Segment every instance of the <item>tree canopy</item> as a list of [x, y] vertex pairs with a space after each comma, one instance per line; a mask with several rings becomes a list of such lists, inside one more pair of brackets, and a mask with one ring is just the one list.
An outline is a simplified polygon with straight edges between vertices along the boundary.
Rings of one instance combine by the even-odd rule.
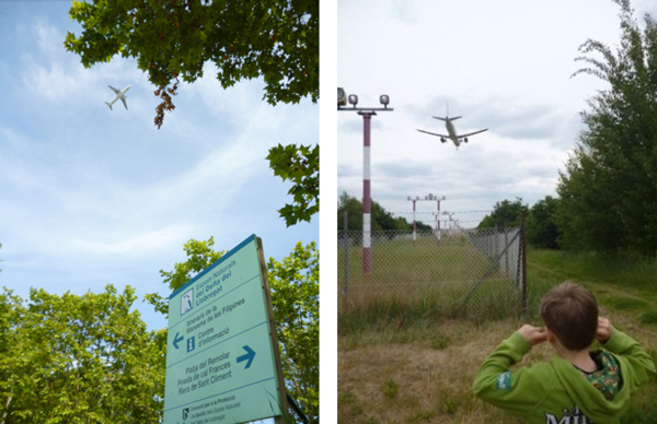
[[557, 209], [560, 200], [551, 196], [546, 196], [545, 198], [537, 202], [529, 209], [529, 213], [526, 225], [528, 242], [533, 246], [552, 249], [558, 248], [558, 242], [560, 231], [556, 221]]
[[479, 229], [490, 228], [497, 228], [520, 227], [522, 215], [527, 216], [528, 210], [528, 206], [522, 204], [522, 198], [516, 198], [515, 201], [504, 200], [495, 204], [492, 212], [484, 217], [478, 226]]
[[138, 68], [147, 73], [151, 83], [158, 88], [155, 94], [161, 98], [155, 121], [158, 128], [162, 125], [165, 112], [175, 109], [170, 97], [176, 94], [179, 81], [193, 82], [203, 76], [203, 66], [207, 61], [216, 64], [218, 81], [226, 88], [241, 80], [263, 77], [265, 84], [264, 98], [270, 103], [298, 103], [302, 97], [309, 96], [316, 102], [319, 95], [319, 2], [315, 0], [272, 0], [250, 1], [220, 0], [205, 2], [198, 0], [131, 0], [113, 1], [93, 0], [93, 3], [74, 0], [69, 15], [83, 26], [82, 34], [78, 36], [68, 32], [64, 43], [66, 49], [79, 55], [84, 66], [89, 67], [97, 63], [110, 61], [115, 54], [136, 59]]
[[[345, 192], [339, 196], [338, 211], [338, 231], [344, 230], [344, 212], [347, 211], [347, 228], [351, 231], [362, 231], [363, 206], [361, 201]], [[376, 201], [372, 201], [371, 205], [372, 213], [372, 231], [378, 231], [382, 230], [393, 231], [412, 231], [412, 224], [402, 217], [395, 217]], [[432, 227], [419, 221], [416, 221], [416, 229], [420, 231], [432, 231]]]
[[567, 162], [565, 172], [561, 173], [557, 190], [561, 198], [557, 220], [562, 233], [561, 242], [565, 248], [606, 251], [630, 250], [652, 255], [657, 249], [657, 166], [657, 49], [657, 24], [651, 15], [645, 14], [643, 30], [634, 19], [629, 0], [616, 0], [621, 8], [621, 40], [617, 52], [596, 40], [588, 40], [580, 48], [583, 55], [576, 59], [587, 65], [574, 73], [593, 75], [609, 83], [608, 89], [601, 91], [588, 101], [590, 110], [582, 113], [587, 129], [581, 134], [579, 143], [574, 153]]
[[22, 299], [6, 289], [0, 296], [0, 416], [4, 424], [39, 423], [73, 423], [78, 424], [99, 423], [161, 423], [163, 405], [165, 354], [161, 348], [167, 344], [162, 332], [149, 332], [137, 311], [131, 310], [135, 298], [133, 289], [127, 286], [122, 294], [109, 284], [101, 294], [87, 293], [81, 296], [68, 293], [60, 296], [48, 294], [43, 290], [31, 289], [28, 304]]

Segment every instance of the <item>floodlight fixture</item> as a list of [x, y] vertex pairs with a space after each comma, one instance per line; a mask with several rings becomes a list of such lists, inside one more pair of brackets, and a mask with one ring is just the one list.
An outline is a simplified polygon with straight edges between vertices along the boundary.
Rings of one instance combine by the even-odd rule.
[[354, 94], [352, 94], [348, 96], [348, 102], [354, 107], [356, 107], [358, 103], [358, 96]]
[[381, 95], [380, 94], [379, 102], [385, 107], [383, 108], [387, 108], [388, 104], [389, 104], [390, 100], [389, 96], [385, 94]]
[[347, 96], [345, 91], [343, 87], [338, 87], [337, 92], [338, 97], [337, 101], [338, 107], [342, 106], [346, 106], [347, 102]]

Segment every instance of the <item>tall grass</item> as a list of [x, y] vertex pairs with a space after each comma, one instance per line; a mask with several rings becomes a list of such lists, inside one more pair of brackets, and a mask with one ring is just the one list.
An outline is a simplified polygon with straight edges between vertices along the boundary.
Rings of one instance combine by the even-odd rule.
[[653, 294], [657, 291], [657, 257], [646, 257], [631, 253], [624, 253], [613, 255], [591, 252], [581, 252], [577, 253], [564, 251], [530, 249], [528, 253], [529, 260], [560, 274], [566, 278], [572, 278], [585, 281], [592, 281], [609, 283], [621, 286], [627, 286], [637, 289], [646, 290]]

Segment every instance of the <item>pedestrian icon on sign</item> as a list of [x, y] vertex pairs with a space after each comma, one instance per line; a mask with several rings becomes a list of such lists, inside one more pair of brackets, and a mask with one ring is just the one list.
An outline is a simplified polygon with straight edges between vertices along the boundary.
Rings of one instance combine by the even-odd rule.
[[182, 316], [193, 308], [193, 288], [186, 293], [182, 295], [181, 300], [181, 311], [180, 315]]

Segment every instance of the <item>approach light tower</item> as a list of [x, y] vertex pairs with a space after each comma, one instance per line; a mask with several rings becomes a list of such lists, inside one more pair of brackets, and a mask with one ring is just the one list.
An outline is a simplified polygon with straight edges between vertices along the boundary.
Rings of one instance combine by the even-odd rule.
[[[445, 196], [439, 197], [431, 193], [430, 193], [423, 198], [417, 196], [414, 198], [410, 196], [407, 197], [407, 200], [411, 201], [413, 205], [413, 241], [416, 242], [416, 201], [437, 201], [437, 213], [440, 213], [440, 203], [442, 200], [446, 200]], [[439, 225], [438, 223], [437, 232], [438, 236], [438, 240], [440, 240], [440, 232]]]
[[[363, 274], [369, 275], [371, 268], [371, 189], [370, 168], [371, 156], [370, 147], [371, 117], [376, 115], [376, 111], [393, 111], [388, 105], [390, 100], [388, 95], [384, 94], [378, 98], [383, 108], [357, 108], [358, 96], [354, 94], [347, 95], [343, 88], [338, 87], [338, 111], [356, 111], [363, 119], [363, 220]], [[347, 101], [352, 107], [346, 107]]]
[[448, 221], [446, 222], [446, 226], [448, 227], [450, 236], [452, 233], [453, 228], [453, 224], [454, 220], [453, 217], [455, 214], [455, 212], [443, 212], [443, 215], [448, 215]]

